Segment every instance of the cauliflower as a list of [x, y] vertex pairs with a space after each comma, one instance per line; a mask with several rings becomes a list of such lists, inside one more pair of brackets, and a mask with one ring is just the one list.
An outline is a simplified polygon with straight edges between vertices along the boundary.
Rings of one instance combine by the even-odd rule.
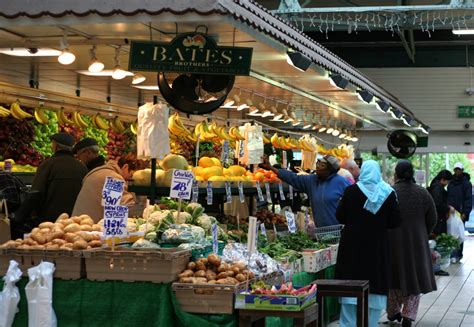
[[153, 231], [148, 233], [145, 236], [145, 240], [152, 242], [156, 241], [157, 237], [157, 233]]
[[216, 218], [204, 214], [197, 218], [196, 222], [198, 226], [202, 227], [207, 233], [210, 232], [213, 224], [217, 223], [217, 222]]
[[188, 213], [186, 212], [180, 212], [178, 217], [178, 213], [176, 210], [174, 213], [173, 211], [173, 215], [174, 223], [177, 224], [183, 224], [187, 221], [193, 217]]
[[140, 225], [139, 229], [138, 230], [138, 231], [143, 232], [146, 234], [146, 233], [153, 232], [155, 231], [155, 227], [154, 225], [149, 223], [150, 224], [144, 224]]
[[128, 222], [127, 225], [127, 229], [129, 233], [137, 232], [138, 230], [138, 226], [134, 223], [136, 222]]
[[160, 221], [168, 215], [170, 214], [170, 212], [169, 210], [166, 210], [162, 211], [156, 211], [152, 213], [151, 214], [148, 219], [148, 223], [154, 225], [155, 225], [159, 224]]
[[143, 216], [144, 218], [148, 217], [153, 213], [160, 210], [158, 205], [151, 205], [147, 207], [146, 206], [143, 212]]
[[198, 203], [189, 203], [186, 208], [186, 213], [187, 211], [190, 215], [191, 214], [197, 209], [202, 208], [202, 206]]

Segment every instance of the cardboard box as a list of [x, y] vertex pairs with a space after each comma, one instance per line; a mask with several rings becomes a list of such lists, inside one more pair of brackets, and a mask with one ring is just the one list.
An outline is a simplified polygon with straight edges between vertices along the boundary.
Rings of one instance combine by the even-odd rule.
[[305, 273], [306, 272], [315, 273], [320, 271], [324, 269], [323, 256], [323, 250], [303, 250], [303, 260], [304, 265], [303, 265]]
[[180, 273], [184, 270], [191, 256], [191, 250], [178, 250], [175, 248], [168, 249], [167, 248], [152, 250], [118, 250], [114, 251], [103, 249], [99, 249], [84, 251], [85, 264], [87, 279], [101, 281], [109, 280], [134, 281], [144, 281], [158, 283], [167, 283], [175, 281]]
[[337, 261], [337, 257], [339, 245], [340, 244], [330, 245], [331, 255], [331, 265], [335, 265]]
[[235, 308], [240, 309], [266, 310], [289, 311], [301, 311], [316, 301], [316, 290], [308, 294], [298, 296], [286, 295], [273, 295], [251, 294], [241, 293], [236, 295]]

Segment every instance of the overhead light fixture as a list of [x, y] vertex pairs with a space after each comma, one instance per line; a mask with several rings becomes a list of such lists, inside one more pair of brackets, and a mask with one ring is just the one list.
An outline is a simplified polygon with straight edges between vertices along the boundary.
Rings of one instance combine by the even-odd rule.
[[452, 32], [453, 34], [458, 35], [473, 35], [474, 33], [474, 29], [453, 29]]
[[308, 129], [312, 127], [313, 126], [312, 123], [306, 121], [304, 124], [303, 129]]
[[304, 72], [308, 69], [311, 64], [311, 59], [299, 52], [287, 52], [287, 63], [291, 65], [300, 71]]
[[393, 107], [390, 111], [391, 116], [395, 119], [400, 119], [403, 115], [403, 113], [399, 110], [394, 108]]
[[257, 111], [255, 112], [251, 112], [247, 113], [247, 115], [257, 117], [262, 117], [263, 115], [264, 114]]
[[295, 120], [294, 122], [293, 120], [292, 126], [297, 126], [301, 124], [301, 121], [297, 120]]
[[68, 45], [66, 32], [64, 30], [64, 34], [63, 37], [60, 41], [61, 53], [58, 57], [58, 62], [63, 65], [67, 65], [72, 64], [75, 60], [75, 55], [71, 52], [69, 50], [69, 45]]
[[378, 100], [380, 101], [376, 101], [376, 108], [381, 111], [385, 113], [390, 109], [390, 104], [382, 100]]
[[[99, 72], [103, 70], [105, 66], [102, 62], [97, 59], [96, 54], [96, 47], [94, 44], [90, 50], [90, 61], [88, 69], [91, 72], [95, 73]], [[136, 83], [131, 83], [134, 84]]]
[[[102, 70], [101, 72], [95, 73], [90, 72], [87, 70], [77, 70], [76, 72], [80, 74], [88, 76], [103, 77], [111, 77], [113, 74], [113, 70]], [[135, 75], [131, 72], [126, 71], [126, 76], [132, 76]]]
[[331, 74], [329, 80], [330, 84], [341, 89], [345, 89], [347, 86], [349, 82], [348, 80], [343, 77], [339, 74]]
[[327, 130], [327, 127], [325, 126], [321, 126], [318, 131], [320, 133], [321, 133]]
[[120, 61], [119, 59], [121, 47], [119, 47], [121, 46], [117, 47], [115, 51], [115, 55], [114, 59], [115, 65], [113, 71], [112, 78], [118, 80], [125, 78], [127, 75], [127, 71], [123, 69], [120, 65]]
[[341, 139], [345, 139], [347, 135], [347, 130], [343, 129], [342, 133], [339, 135], [340, 140]]
[[420, 124], [420, 127], [419, 127], [424, 134], [430, 134], [430, 133], [432, 129], [428, 126], [424, 124]]
[[409, 116], [404, 114], [401, 118], [401, 119], [405, 125], [411, 127], [411, 123], [412, 124], [414, 120], [413, 118]]
[[224, 104], [223, 107], [228, 107], [232, 106], [235, 102], [235, 101], [231, 99], [227, 99]]
[[139, 84], [145, 81], [146, 79], [147, 78], [143, 75], [139, 74], [135, 74], [133, 78], [132, 83], [134, 85]]
[[365, 90], [358, 90], [357, 92], [358, 98], [362, 101], [367, 102], [365, 103], [370, 103], [373, 99], [374, 97], [369, 91]]
[[49, 48], [0, 48], [0, 54], [3, 54], [11, 56], [32, 57], [42, 57], [42, 56], [46, 57], [50, 56], [51, 57], [57, 57], [61, 55], [61, 51]]
[[237, 111], [241, 111], [249, 108], [249, 106], [245, 103], [242, 104], [237, 107]]
[[259, 112], [259, 109], [256, 107], [254, 106], [250, 108], [249, 114], [252, 115], [253, 115]]
[[358, 142], [359, 141], [358, 137], [355, 136], [351, 138], [351, 141], [354, 142]]
[[326, 131], [327, 134], [333, 134], [331, 133], [335, 130], [334, 129], [333, 127], [329, 127]]
[[340, 131], [338, 129], [334, 129], [332, 133], [333, 136], [338, 137], [340, 135]]
[[284, 120], [284, 123], [289, 123], [293, 121], [293, 120], [290, 116], [286, 116]]
[[159, 90], [159, 86], [157, 85], [133, 85], [131, 86], [138, 89], [147, 90]]

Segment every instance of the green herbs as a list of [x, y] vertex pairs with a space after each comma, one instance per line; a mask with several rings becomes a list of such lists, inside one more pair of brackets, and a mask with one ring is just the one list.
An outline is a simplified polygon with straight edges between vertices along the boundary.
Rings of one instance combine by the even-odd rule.
[[459, 241], [454, 237], [453, 236], [448, 234], [442, 233], [436, 239], [436, 248], [441, 250], [441, 249], [445, 251], [452, 251], [457, 249], [461, 246], [460, 245]]
[[304, 249], [320, 249], [327, 248], [327, 245], [323, 243], [313, 241], [306, 233], [299, 232], [291, 235], [291, 233], [283, 237], [279, 237], [276, 241], [267, 244], [263, 246], [259, 247], [259, 251], [267, 254], [274, 259], [278, 261], [284, 261], [288, 260], [290, 262], [302, 257], [301, 251]]
[[290, 249], [297, 251], [301, 251], [304, 249], [322, 249], [327, 247], [327, 244], [317, 242], [313, 240], [305, 233], [301, 232], [298, 232], [293, 234], [291, 233], [285, 236], [280, 238], [279, 241], [283, 243]]

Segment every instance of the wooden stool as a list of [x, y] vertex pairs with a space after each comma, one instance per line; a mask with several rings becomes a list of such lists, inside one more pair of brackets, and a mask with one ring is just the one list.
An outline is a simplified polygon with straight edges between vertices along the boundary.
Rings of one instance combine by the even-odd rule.
[[353, 280], [316, 280], [312, 283], [317, 285], [317, 299], [319, 306], [319, 327], [324, 326], [324, 318], [323, 314], [324, 300], [324, 296], [345, 297], [353, 297], [357, 298], [357, 327], [368, 327], [368, 309], [369, 305], [368, 301], [369, 291], [369, 281]]
[[288, 311], [266, 310], [255, 310], [239, 309], [239, 327], [265, 327], [265, 317], [276, 317], [293, 318], [293, 326], [303, 327], [308, 326], [313, 327], [317, 327], [318, 317], [318, 304], [314, 303], [305, 309], [301, 311]]

